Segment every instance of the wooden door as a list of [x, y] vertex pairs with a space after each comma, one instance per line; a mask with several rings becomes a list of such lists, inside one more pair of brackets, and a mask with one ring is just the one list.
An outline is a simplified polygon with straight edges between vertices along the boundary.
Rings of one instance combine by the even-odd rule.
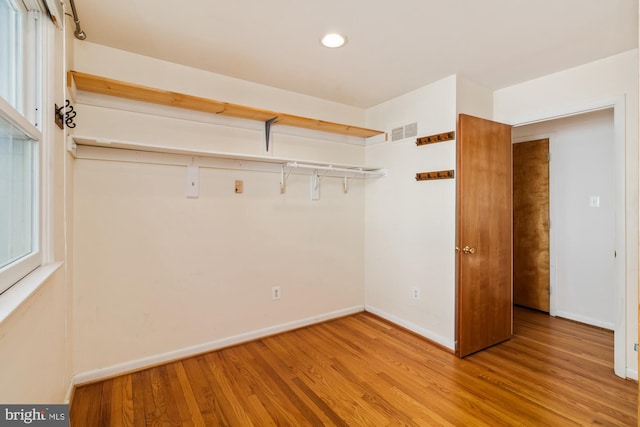
[[549, 221], [549, 139], [544, 139], [513, 144], [513, 189], [514, 269], [513, 285], [514, 303], [548, 313], [550, 304], [549, 293], [550, 268]]
[[458, 211], [457, 240], [459, 250], [457, 254], [457, 334], [456, 353], [460, 358], [508, 339], [512, 336], [512, 161], [511, 126], [461, 114], [458, 122], [457, 145], [457, 189]]

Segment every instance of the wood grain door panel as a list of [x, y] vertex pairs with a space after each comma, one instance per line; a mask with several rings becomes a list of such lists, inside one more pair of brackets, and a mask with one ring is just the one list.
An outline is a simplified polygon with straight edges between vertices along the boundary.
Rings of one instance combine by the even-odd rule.
[[513, 144], [513, 195], [514, 257], [514, 301], [517, 304], [549, 313], [550, 306], [549, 291], [550, 269], [549, 222], [549, 139], [544, 139]]
[[459, 248], [469, 247], [467, 253], [461, 250], [457, 255], [457, 355], [462, 357], [508, 339], [512, 336], [512, 163], [511, 126], [461, 114], [458, 122], [457, 155], [457, 185], [458, 209], [457, 242]]

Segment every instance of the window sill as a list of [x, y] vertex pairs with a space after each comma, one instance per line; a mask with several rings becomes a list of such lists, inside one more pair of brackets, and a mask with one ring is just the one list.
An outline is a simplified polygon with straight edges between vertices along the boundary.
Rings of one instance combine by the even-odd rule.
[[63, 262], [53, 262], [39, 267], [10, 288], [0, 296], [0, 324], [4, 322], [18, 307], [32, 295], [62, 266]]

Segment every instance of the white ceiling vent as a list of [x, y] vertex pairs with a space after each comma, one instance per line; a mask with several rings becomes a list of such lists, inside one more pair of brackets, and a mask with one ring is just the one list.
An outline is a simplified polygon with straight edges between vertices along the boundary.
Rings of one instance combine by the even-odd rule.
[[402, 140], [404, 137], [404, 128], [402, 127], [396, 127], [398, 128], [393, 128], [391, 133], [392, 135], [392, 142], [395, 141]]
[[404, 126], [404, 137], [407, 138], [413, 137], [417, 137], [417, 124], [415, 121], [414, 123], [408, 124]]

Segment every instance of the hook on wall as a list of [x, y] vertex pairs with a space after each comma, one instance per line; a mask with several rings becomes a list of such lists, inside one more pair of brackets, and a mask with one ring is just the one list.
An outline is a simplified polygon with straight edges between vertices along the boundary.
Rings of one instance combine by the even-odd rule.
[[[69, 128], [74, 128], [77, 126], [73, 121], [77, 114], [74, 110], [74, 107], [71, 105], [69, 100], [67, 99], [64, 106], [58, 108], [57, 104], [54, 104], [55, 114], [54, 118], [56, 123], [60, 129], [63, 129], [65, 124]], [[66, 109], [66, 111], [62, 110]]]
[[285, 194], [287, 181], [291, 172], [292, 168], [290, 169], [288, 173], [285, 174], [285, 169], [287, 165], [282, 164], [284, 165], [281, 165], [281, 169], [280, 190], [280, 194]]
[[343, 184], [343, 190], [344, 194], [348, 194], [349, 186], [349, 179], [346, 172], [345, 172]]
[[319, 170], [314, 170], [314, 171], [311, 177], [311, 200], [315, 201], [320, 200], [320, 177], [318, 171]]

